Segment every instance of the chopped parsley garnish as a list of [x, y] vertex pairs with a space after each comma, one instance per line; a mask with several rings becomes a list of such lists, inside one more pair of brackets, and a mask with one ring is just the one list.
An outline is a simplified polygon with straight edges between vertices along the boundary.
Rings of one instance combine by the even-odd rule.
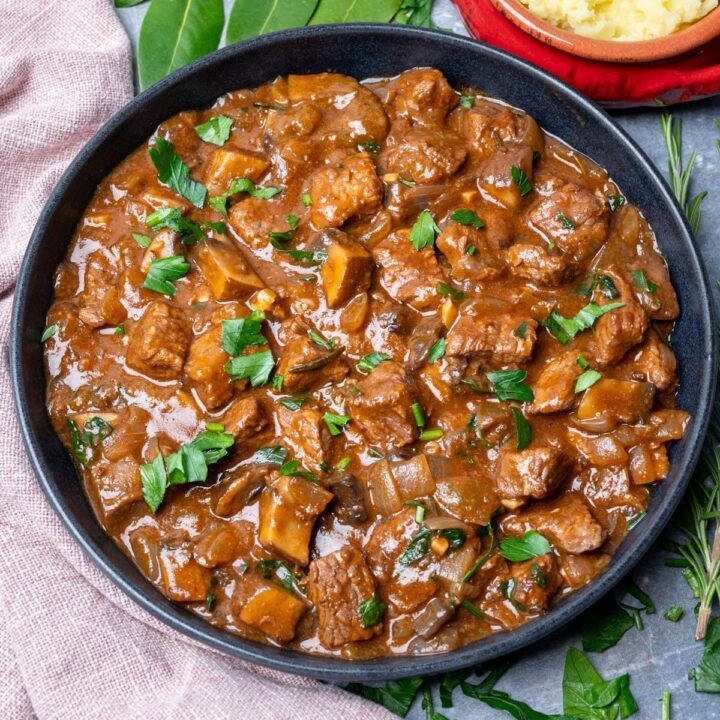
[[229, 138], [232, 126], [234, 122], [232, 118], [221, 114], [204, 123], [198, 125], [194, 128], [198, 136], [206, 142], [221, 146], [225, 144]]
[[424, 413], [422, 408], [420, 404], [416, 402], [411, 407], [411, 409], [416, 425], [421, 428], [424, 427], [426, 421]]
[[132, 237], [141, 248], [147, 249], [152, 242], [152, 238], [148, 235], [137, 233], [131, 233]]
[[651, 294], [655, 293], [658, 286], [650, 281], [643, 270], [632, 270], [630, 273], [637, 288], [642, 292], [647, 292]]
[[479, 608], [473, 605], [469, 600], [465, 599], [461, 601], [460, 606], [472, 615], [481, 620], [484, 620], [486, 616]]
[[327, 258], [327, 252], [319, 250], [299, 250], [286, 248], [283, 243], [292, 238], [288, 236], [287, 240], [279, 240], [272, 235], [285, 235], [285, 233], [269, 233], [272, 247], [276, 250], [289, 256], [290, 258], [299, 262], [305, 262], [316, 265], [321, 265]]
[[533, 390], [523, 382], [527, 376], [527, 371], [523, 370], [501, 370], [486, 373], [488, 379], [492, 385], [497, 398], [502, 401], [509, 400], [513, 400], [521, 402], [532, 402], [534, 398]]
[[222, 320], [222, 336], [221, 343], [223, 350], [233, 357], [238, 356], [247, 346], [266, 345], [267, 341], [261, 332], [262, 323], [265, 319], [265, 314], [259, 311], [254, 311], [248, 317]]
[[608, 205], [612, 213], [616, 212], [624, 205], [626, 201], [624, 197], [614, 194], [608, 195]]
[[123, 323], [117, 325], [113, 333], [115, 335], [121, 336], [125, 335], [125, 328]]
[[226, 192], [219, 196], [209, 198], [209, 205], [222, 215], [227, 216], [227, 201], [233, 195], [244, 192], [255, 198], [268, 200], [281, 193], [283, 189], [272, 187], [259, 187], [247, 177], [233, 179], [230, 183]]
[[347, 467], [351, 464], [352, 458], [349, 456], [345, 456], [339, 461], [335, 465], [333, 469], [337, 472], [342, 472], [347, 469]]
[[107, 437], [111, 434], [113, 430], [112, 426], [100, 417], [96, 416], [86, 420], [81, 430], [78, 426], [76, 422], [70, 418], [67, 418], [67, 423], [74, 455], [81, 465], [85, 465], [93, 454], [93, 450]]
[[380, 601], [380, 600], [375, 594], [374, 596], [361, 602], [358, 608], [360, 623], [363, 628], [369, 628], [374, 626], [381, 622], [384, 613], [386, 609], [386, 605]]
[[373, 138], [364, 142], [358, 143], [356, 147], [357, 147], [358, 152], [366, 152], [372, 154], [376, 154], [379, 152], [380, 148], [378, 144]]
[[437, 283], [436, 288], [437, 293], [442, 296], [448, 296], [457, 301], [462, 301], [466, 297], [464, 293], [456, 289], [447, 283], [441, 281]]
[[147, 226], [153, 230], [159, 230], [163, 228], [168, 228], [179, 234], [182, 243], [188, 245], [194, 245], [203, 239], [204, 235], [199, 224], [182, 216], [182, 208], [177, 207], [175, 208], [165, 207], [159, 209], [148, 215], [146, 222]]
[[285, 397], [280, 400], [281, 404], [286, 408], [294, 412], [298, 410], [307, 400], [307, 398], [303, 396], [294, 396], [290, 397]]
[[459, 102], [460, 106], [466, 109], [470, 109], [474, 106], [475, 102], [473, 97], [465, 95], [461, 95]]
[[523, 322], [515, 329], [513, 333], [515, 337], [517, 337], [525, 340], [528, 328], [528, 323]]
[[436, 236], [440, 232], [440, 228], [436, 224], [432, 215], [426, 208], [420, 213], [409, 234], [409, 239], [414, 248], [419, 251], [427, 247], [433, 247]]
[[484, 221], [471, 209], [459, 209], [450, 214], [450, 219], [462, 225], [471, 226], [477, 229], [481, 229], [485, 227]]
[[283, 386], [284, 382], [284, 376], [278, 373], [273, 377], [272, 386], [274, 390], [279, 392], [282, 391]]
[[422, 527], [411, 539], [407, 547], [399, 559], [400, 564], [405, 566], [413, 564], [424, 557], [428, 552], [430, 547], [430, 543], [433, 536], [433, 531], [426, 527]]
[[334, 414], [335, 413], [326, 412], [323, 419], [331, 435], [336, 436], [341, 434], [342, 430], [351, 420], [350, 416]]
[[576, 224], [566, 215], [562, 212], [557, 212], [556, 219], [560, 224], [563, 229], [572, 231], [576, 229]]
[[266, 559], [258, 561], [255, 565], [255, 569], [260, 575], [266, 579], [270, 579], [273, 577], [280, 581], [284, 588], [289, 591], [304, 596], [305, 593], [301, 585], [302, 577], [291, 569], [286, 563], [276, 559]]
[[282, 465], [286, 460], [288, 451], [285, 447], [279, 446], [266, 446], [264, 447], [258, 448], [250, 459], [252, 462], [260, 464], [268, 463]]
[[516, 448], [518, 451], [522, 450], [529, 445], [532, 439], [532, 432], [530, 424], [522, 412], [519, 409], [512, 407], [512, 413], [516, 434]]
[[314, 330], [310, 329], [307, 334], [311, 341], [322, 348], [329, 351], [333, 350], [335, 347], [335, 341], [331, 339], [329, 340], [324, 337]]
[[303, 468], [300, 464], [298, 460], [289, 460], [282, 465], [279, 471], [280, 475], [285, 476], [289, 476], [300, 477], [309, 481], [316, 485], [319, 481], [318, 477], [313, 473]]
[[233, 358], [225, 364], [224, 368], [226, 372], [232, 376], [234, 381], [242, 379], [248, 379], [252, 387], [257, 387], [266, 384], [274, 367], [275, 362], [271, 351], [268, 349], [249, 354], [245, 354]]
[[522, 538], [514, 537], [510, 537], [500, 541], [499, 546], [501, 555], [506, 559], [512, 562], [520, 562], [534, 558], [551, 552], [551, 546], [548, 540], [537, 531], [531, 530], [525, 533]]
[[47, 327], [43, 332], [40, 339], [41, 343], [43, 343], [58, 333], [59, 327], [56, 323]]
[[574, 294], [584, 297], [590, 297], [597, 286], [602, 295], [608, 299], [614, 299], [619, 298], [620, 294], [612, 278], [604, 274], [598, 274], [592, 276], [589, 280], [574, 288], [573, 290]]
[[379, 352], [372, 352], [362, 358], [357, 362], [356, 366], [358, 370], [369, 373], [382, 362], [392, 360], [391, 356], [387, 354]]
[[514, 165], [511, 168], [511, 176], [513, 181], [519, 189], [520, 193], [523, 197], [532, 191], [533, 187], [532, 184], [527, 175], [522, 169]]
[[199, 208], [203, 207], [207, 193], [207, 188], [201, 183], [191, 179], [188, 166], [182, 161], [176, 153], [172, 143], [159, 136], [154, 136], [154, 143], [148, 150], [151, 159], [157, 170], [157, 177], [160, 182]]
[[554, 310], [541, 324], [555, 337], [563, 344], [566, 344], [579, 333], [592, 327], [597, 319], [609, 312], [624, 307], [624, 303], [611, 303], [601, 306], [593, 302], [582, 308], [573, 318], [566, 318]]
[[427, 361], [429, 364], [433, 364], [437, 361], [444, 357], [446, 350], [446, 338], [439, 338], [433, 345], [430, 350]]
[[302, 202], [305, 207], [309, 207], [312, 203], [312, 199], [310, 194], [305, 192], [302, 196]]
[[153, 259], [142, 286], [144, 288], [173, 298], [177, 292], [174, 282], [183, 277], [190, 271], [190, 265], [182, 255], [165, 258]]
[[586, 369], [577, 379], [574, 391], [577, 394], [586, 390], [596, 383], [602, 376], [598, 371], [591, 369]]

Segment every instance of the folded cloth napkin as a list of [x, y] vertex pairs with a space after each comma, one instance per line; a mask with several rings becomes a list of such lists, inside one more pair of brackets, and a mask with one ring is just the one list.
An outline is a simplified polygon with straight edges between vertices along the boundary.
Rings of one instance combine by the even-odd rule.
[[[0, 717], [4, 719], [121, 720], [259, 718], [274, 720], [391, 718], [390, 713], [336, 687], [259, 668], [208, 649], [176, 633], [149, 616], [112, 585], [84, 556], [43, 498], [24, 452], [12, 402], [6, 351], [0, 364]], [[133, 93], [130, 46], [108, 0], [1, 0], [0, 5], [0, 343], [7, 349], [14, 284], [26, 244], [43, 204], [66, 166], [101, 123], [130, 99]]]

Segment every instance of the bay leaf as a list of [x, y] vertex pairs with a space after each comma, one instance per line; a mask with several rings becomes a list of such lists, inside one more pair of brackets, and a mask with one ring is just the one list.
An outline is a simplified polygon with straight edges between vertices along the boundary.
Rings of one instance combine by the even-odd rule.
[[229, 17], [225, 40], [228, 45], [248, 38], [288, 28], [306, 26], [318, 3], [318, 0], [235, 0]]
[[310, 21], [309, 25], [315, 25], [329, 23], [358, 22], [373, 22], [386, 23], [392, 20], [400, 8], [402, 0], [375, 0], [371, 3], [366, 0], [320, 0], [316, 10]]

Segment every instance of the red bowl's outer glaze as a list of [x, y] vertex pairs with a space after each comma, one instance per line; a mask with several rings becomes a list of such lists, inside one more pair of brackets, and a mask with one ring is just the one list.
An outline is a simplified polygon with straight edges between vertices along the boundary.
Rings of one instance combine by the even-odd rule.
[[[642, 63], [603, 62], [573, 55], [531, 35], [497, 9], [493, 3], [502, 0], [454, 0], [470, 32], [479, 39], [522, 58], [550, 72], [606, 106], [620, 107], [668, 105], [720, 93], [720, 39], [716, 39], [681, 57], [660, 62]], [[714, 11], [693, 27], [710, 20], [720, 23], [720, 9]], [[564, 33], [575, 39], [580, 36]], [[543, 22], [536, 17], [535, 24]], [[666, 37], [659, 42], [669, 42]]]

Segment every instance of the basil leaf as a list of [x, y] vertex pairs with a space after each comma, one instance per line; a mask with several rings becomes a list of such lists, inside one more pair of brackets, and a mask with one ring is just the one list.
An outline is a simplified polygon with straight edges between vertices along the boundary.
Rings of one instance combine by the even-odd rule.
[[532, 559], [539, 556], [549, 553], [552, 549], [548, 540], [537, 531], [530, 530], [525, 533], [522, 538], [512, 537], [507, 538], [501, 541], [499, 545], [501, 555], [506, 559], [515, 562], [519, 562]]
[[527, 334], [528, 324], [525, 322], [523, 322], [514, 330], [513, 335], [521, 339], [525, 339]]
[[389, 23], [400, 9], [401, 0], [375, 0], [371, 2], [357, 2], [357, 0], [320, 0], [318, 6], [309, 23], [311, 25], [334, 23], [363, 22]]
[[144, 288], [171, 297], [175, 296], [177, 291], [173, 283], [184, 276], [189, 272], [190, 264], [186, 262], [184, 256], [172, 256], [167, 258], [154, 259], [151, 263], [142, 286]]
[[516, 408], [512, 408], [512, 412], [516, 435], [517, 440], [516, 445], [516, 449], [520, 451], [527, 447], [530, 443], [532, 439], [532, 431], [529, 422], [520, 410]]
[[342, 415], [326, 412], [323, 419], [331, 435], [334, 436], [340, 435], [343, 427], [349, 423], [351, 419], [349, 416]]
[[446, 338], [440, 338], [432, 346], [427, 360], [428, 364], [433, 364], [437, 361], [444, 357], [446, 350]]
[[188, 166], [182, 161], [176, 153], [172, 143], [159, 136], [154, 136], [154, 144], [149, 149], [149, 155], [157, 170], [157, 177], [160, 182], [199, 208], [203, 207], [208, 189], [201, 183], [191, 179]]
[[229, 138], [232, 126], [234, 122], [232, 118], [221, 114], [200, 125], [196, 125], [194, 129], [199, 137], [206, 142], [221, 146], [225, 144]]
[[281, 465], [285, 462], [288, 453], [287, 449], [281, 446], [267, 446], [265, 447], [258, 448], [250, 459], [252, 462], [261, 464], [266, 463]]
[[219, 48], [224, 21], [223, 0], [152, 0], [141, 26], [138, 42], [137, 56], [140, 90], [145, 89], [171, 72]]
[[141, 465], [140, 470], [143, 498], [154, 514], [163, 500], [167, 487], [167, 475], [164, 460], [162, 454], [158, 452], [152, 462]]
[[605, 298], [609, 299], [617, 299], [620, 295], [620, 293], [611, 277], [604, 274], [598, 274], [595, 278], [597, 287], [598, 287]]
[[284, 29], [305, 26], [309, 20], [318, 3], [318, 0], [292, 0], [292, 2], [279, 2], [275, 0], [235, 0], [229, 16], [226, 33], [226, 44], [232, 44], [245, 39]]
[[471, 226], [477, 229], [481, 229], [485, 227], [485, 224], [482, 219], [478, 217], [474, 211], [469, 209], [460, 209], [455, 211], [451, 214], [450, 219], [460, 224], [467, 226]]
[[455, 301], [461, 301], [465, 299], [465, 294], [453, 287], [447, 283], [441, 281], [437, 283], [436, 288], [437, 293], [442, 296], [448, 296], [452, 297]]
[[513, 165], [511, 168], [511, 176], [513, 181], [518, 187], [521, 196], [525, 196], [532, 191], [533, 187], [526, 173], [517, 166]]
[[573, 318], [566, 318], [555, 310], [544, 320], [540, 324], [544, 327], [562, 343], [566, 344], [580, 332], [591, 328], [597, 319], [609, 312], [624, 307], [624, 303], [611, 303], [600, 306], [592, 302], [582, 308]]
[[595, 606], [584, 614], [581, 624], [582, 648], [587, 652], [603, 652], [609, 648], [615, 646], [620, 639], [634, 626], [634, 622], [630, 614], [616, 603], [613, 598], [609, 598]]
[[503, 711], [507, 713], [517, 720], [576, 720], [578, 719], [567, 715], [548, 715], [538, 711], [521, 701], [513, 699], [508, 693], [486, 687], [484, 683], [476, 685], [461, 681], [461, 689], [466, 696], [480, 701], [495, 709]]
[[357, 362], [356, 366], [358, 370], [369, 373], [382, 362], [392, 360], [391, 356], [384, 353], [377, 352], [373, 352], [363, 357], [360, 361]]
[[599, 372], [592, 369], [586, 369], [577, 379], [574, 391], [577, 394], [586, 390], [600, 380], [602, 376]]
[[274, 359], [271, 351], [269, 349], [249, 354], [242, 355], [232, 358], [225, 366], [225, 371], [229, 374], [233, 376], [233, 380], [245, 379], [249, 379], [252, 387], [257, 387], [267, 383], [274, 366]]
[[[187, 218], [182, 215], [182, 208], [175, 208], [165, 207], [157, 210], [150, 214], [146, 219], [146, 223], [148, 227], [154, 230], [159, 230], [163, 228], [168, 228], [179, 234], [182, 243], [188, 245], [194, 245], [205, 237], [199, 224]], [[133, 233], [133, 236], [139, 244], [141, 244], [137, 237]]]
[[423, 682], [423, 678], [408, 678], [388, 681], [384, 687], [372, 687], [363, 685], [359, 683], [351, 683], [346, 686], [346, 690], [381, 705], [402, 718], [406, 716]]
[[440, 232], [440, 228], [437, 226], [431, 213], [426, 209], [420, 213], [409, 234], [409, 240], [415, 249], [419, 251], [427, 247], [433, 247], [436, 235]]
[[534, 394], [531, 388], [523, 384], [527, 375], [527, 371], [521, 370], [501, 370], [486, 373], [488, 379], [493, 386], [493, 390], [499, 400], [503, 401], [508, 400], [515, 400], [521, 402], [532, 402], [534, 398]]
[[266, 345], [267, 341], [260, 331], [265, 317], [264, 313], [255, 310], [248, 317], [222, 320], [222, 336], [221, 343], [223, 350], [233, 357], [238, 356], [246, 347], [256, 345]]
[[361, 602], [358, 608], [358, 612], [360, 619], [360, 623], [363, 628], [373, 627], [382, 621], [382, 617], [386, 609], [386, 605], [380, 601], [380, 600], [376, 595]]
[[233, 179], [230, 183], [226, 192], [219, 196], [211, 197], [208, 202], [211, 207], [224, 216], [228, 216], [227, 205], [228, 199], [233, 195], [243, 192], [248, 193], [251, 197], [268, 200], [282, 192], [282, 188], [256, 186], [249, 178], [243, 177]]

